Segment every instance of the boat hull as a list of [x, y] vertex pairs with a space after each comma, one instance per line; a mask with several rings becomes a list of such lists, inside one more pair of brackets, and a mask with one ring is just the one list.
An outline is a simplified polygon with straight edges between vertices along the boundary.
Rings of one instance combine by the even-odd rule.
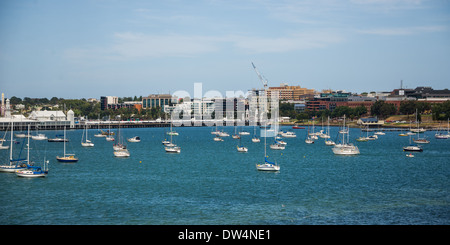
[[24, 167], [12, 166], [7, 165], [3, 166], [0, 166], [0, 172], [13, 173], [17, 171], [17, 170], [21, 170], [25, 168]]
[[411, 147], [405, 147], [404, 146], [403, 151], [412, 152], [422, 152], [423, 150], [422, 148], [418, 148], [414, 147], [415, 148]]
[[278, 171], [280, 170], [280, 166], [279, 165], [269, 164], [265, 163], [267, 164], [256, 164], [256, 166], [257, 170], [262, 171]]
[[20, 177], [29, 178], [46, 177], [48, 173], [48, 171], [32, 172], [34, 171], [28, 170], [18, 170], [17, 172], [16, 170], [16, 175]]
[[78, 162], [78, 158], [70, 157], [61, 157], [57, 156], [56, 158], [59, 162], [63, 162], [68, 163]]

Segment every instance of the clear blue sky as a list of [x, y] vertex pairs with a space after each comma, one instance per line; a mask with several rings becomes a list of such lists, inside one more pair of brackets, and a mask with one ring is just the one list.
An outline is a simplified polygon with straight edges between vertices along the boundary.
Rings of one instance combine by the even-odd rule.
[[0, 92], [7, 96], [42, 98], [98, 98], [103, 95], [120, 96], [144, 96], [154, 93], [172, 93], [179, 89], [193, 93], [194, 83], [203, 83], [203, 93], [209, 90], [228, 91], [246, 90], [262, 86], [250, 62], [254, 62], [258, 69], [269, 81], [269, 86], [278, 86], [283, 82], [317, 90], [330, 89], [354, 92], [389, 91], [399, 87], [402, 79], [404, 87], [431, 86], [436, 89], [450, 88], [450, 1], [444, 0], [272, 0], [251, 0], [247, 1], [213, 0], [206, 1], [166, 0], [162, 1], [54, 0], [1, 0], [0, 5]]

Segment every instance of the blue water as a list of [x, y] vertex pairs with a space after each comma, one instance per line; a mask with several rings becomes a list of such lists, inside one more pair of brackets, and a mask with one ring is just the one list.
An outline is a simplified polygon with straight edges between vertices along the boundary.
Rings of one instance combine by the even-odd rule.
[[[320, 137], [312, 146], [304, 143], [306, 133], [305, 129], [295, 130], [298, 138], [287, 138], [288, 145], [284, 151], [268, 149], [269, 159], [282, 165], [279, 172], [258, 172], [254, 164], [264, 161], [264, 143], [252, 143], [251, 136], [242, 136], [242, 143], [250, 148], [248, 153], [239, 153], [236, 149], [237, 141], [228, 136], [224, 142], [213, 142], [210, 127], [176, 127], [181, 136], [174, 136], [175, 142], [183, 148], [180, 154], [167, 154], [161, 143], [164, 137], [164, 128], [122, 129], [124, 137], [141, 136], [141, 143], [127, 143], [132, 157], [124, 159], [114, 158], [112, 143], [92, 136], [97, 130], [89, 130], [90, 137], [95, 144], [95, 148], [83, 148], [80, 143], [82, 131], [67, 131], [70, 142], [67, 146], [67, 151], [76, 153], [80, 160], [73, 164], [56, 162], [55, 156], [62, 154], [63, 144], [44, 141], [31, 141], [31, 154], [40, 163], [44, 157], [50, 160], [48, 178], [26, 179], [7, 173], [0, 173], [0, 224], [86, 224], [90, 225], [119, 224], [147, 224], [152, 225], [171, 224], [267, 225], [290, 224], [422, 224], [427, 225], [450, 224], [450, 140], [435, 140], [433, 132], [425, 132], [432, 143], [424, 145], [424, 152], [415, 154], [416, 158], [407, 158], [401, 148], [409, 144], [409, 137], [399, 137], [397, 132], [389, 132], [374, 141], [356, 143], [355, 138], [360, 136], [360, 129], [351, 129], [351, 141], [360, 147], [361, 155], [353, 156], [336, 156]], [[0, 150], [0, 162], [5, 165], [9, 158], [9, 150]], [[55, 131], [45, 131], [47, 137], [54, 137]], [[15, 155], [19, 153], [22, 144], [15, 145]], [[338, 129], [331, 128], [333, 140]], [[226, 129], [231, 135], [234, 131], [233, 126]], [[252, 127], [246, 127], [247, 131], [253, 132]]]

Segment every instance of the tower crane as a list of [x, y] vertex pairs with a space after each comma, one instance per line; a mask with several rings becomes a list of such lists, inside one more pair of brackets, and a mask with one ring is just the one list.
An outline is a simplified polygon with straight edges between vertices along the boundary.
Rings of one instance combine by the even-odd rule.
[[252, 65], [259, 78], [263, 84], [265, 91], [267, 88], [267, 86], [268, 82], [266, 78], [259, 73], [256, 67], [253, 63], [252, 61]]

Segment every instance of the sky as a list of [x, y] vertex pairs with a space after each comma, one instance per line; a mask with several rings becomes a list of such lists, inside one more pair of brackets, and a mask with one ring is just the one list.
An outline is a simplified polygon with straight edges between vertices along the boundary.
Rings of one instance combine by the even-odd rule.
[[436, 89], [450, 88], [450, 1], [444, 0], [210, 0], [66, 0], [1, 0], [0, 5], [0, 92], [8, 97], [53, 98], [78, 99], [105, 96], [129, 97], [183, 91], [193, 95], [194, 83], [201, 83], [203, 95], [210, 91], [217, 91], [224, 95], [229, 91], [244, 91], [263, 86], [251, 64], [253, 62], [259, 71], [268, 81], [268, 86], [278, 86], [282, 83], [320, 91], [324, 89], [343, 90], [356, 93], [390, 91], [399, 87], [402, 80], [404, 89], [420, 86], [430, 86]]

